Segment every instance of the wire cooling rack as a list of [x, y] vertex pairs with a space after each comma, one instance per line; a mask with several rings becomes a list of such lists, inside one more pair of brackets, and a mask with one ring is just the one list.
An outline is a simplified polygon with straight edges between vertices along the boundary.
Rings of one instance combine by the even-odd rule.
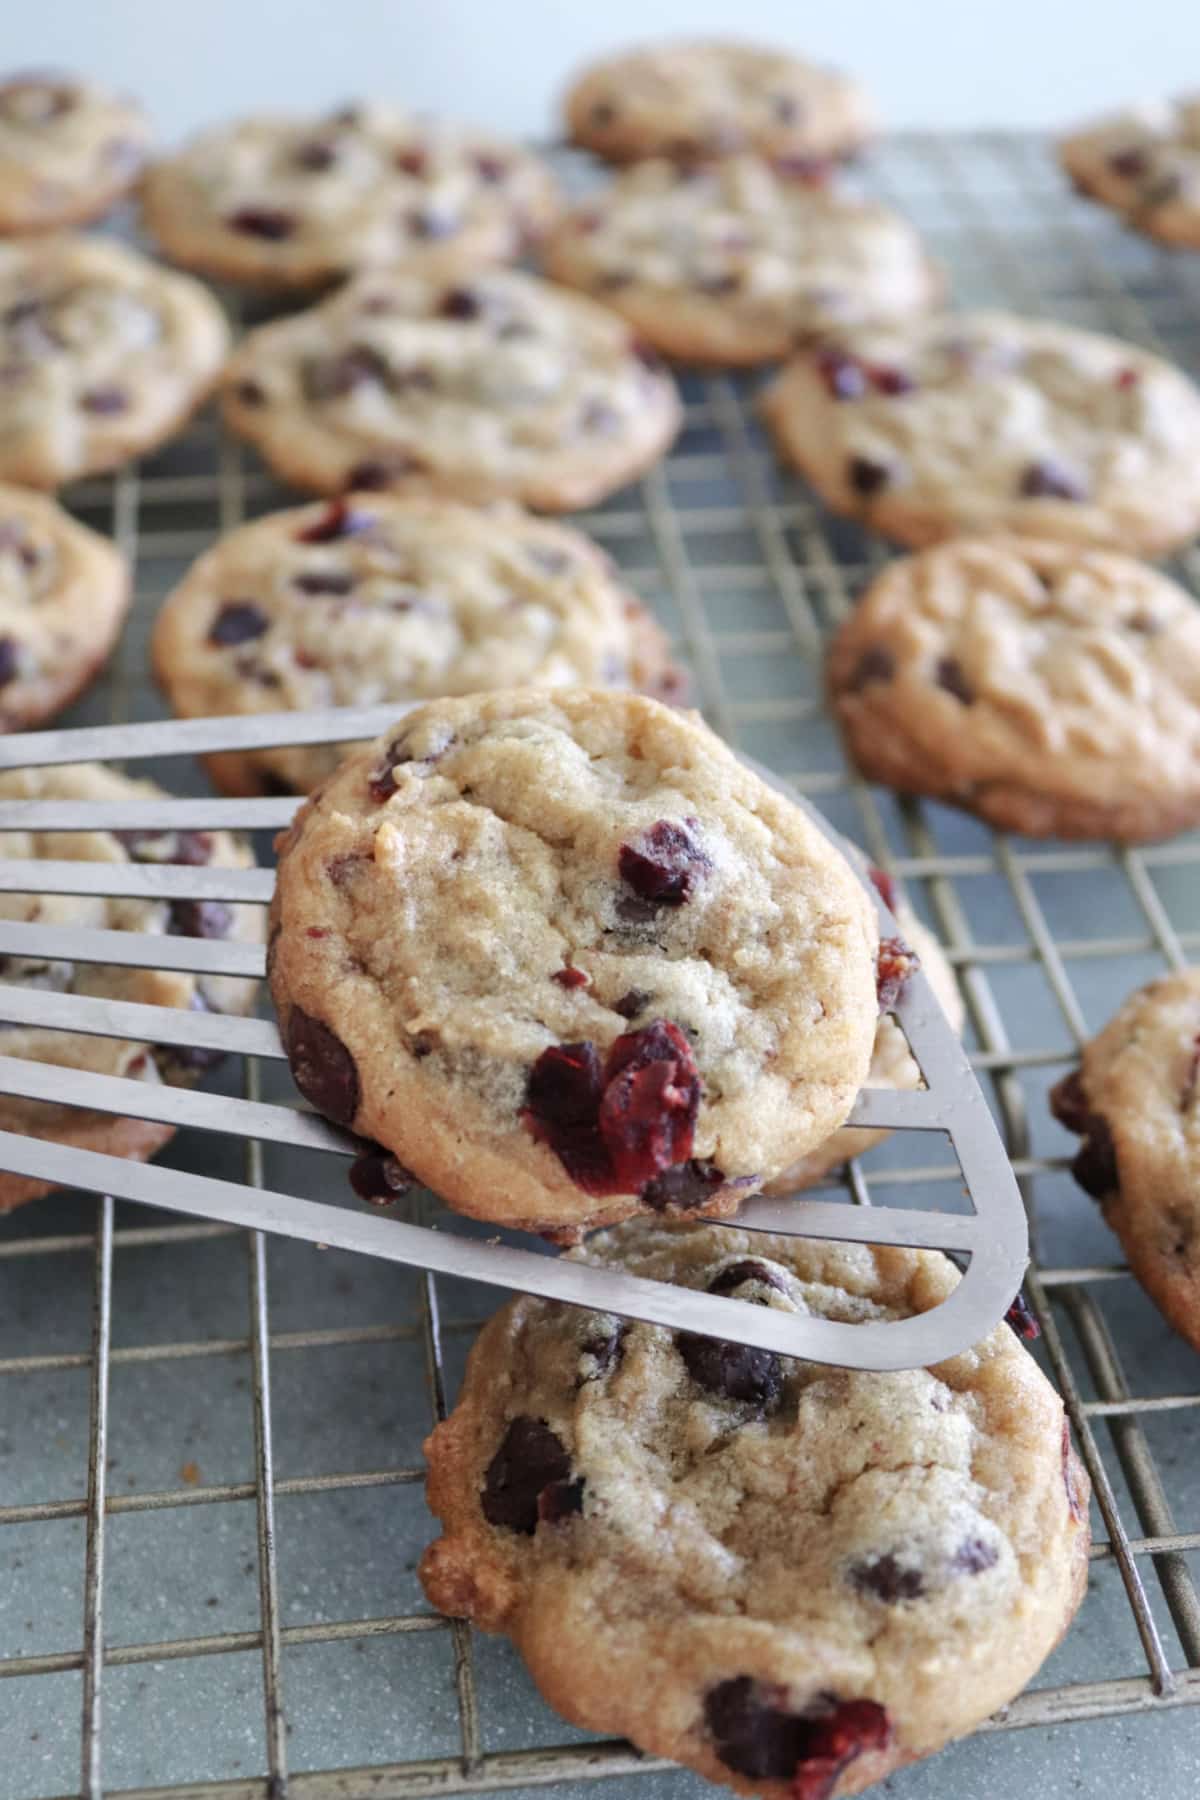
[[[694, 1777], [567, 1728], [541, 1705], [508, 1646], [430, 1614], [412, 1573], [431, 1526], [420, 1495], [420, 1437], [450, 1401], [467, 1346], [492, 1298], [467, 1284], [63, 1194], [0, 1221], [0, 1800], [383, 1800], [477, 1792], [578, 1792], [610, 1777], [648, 1800], [682, 1800], [709, 1791]], [[712, 724], [790, 779], [879, 862], [895, 871], [947, 945], [967, 1002], [972, 1059], [986, 1078], [1030, 1206], [1035, 1263], [1028, 1290], [1044, 1331], [1039, 1352], [1064, 1395], [1096, 1489], [1096, 1541], [1088, 1596], [1076, 1626], [1029, 1691], [972, 1739], [884, 1784], [907, 1800], [1010, 1800], [1035, 1784], [1044, 1800], [1116, 1783], [1166, 1796], [1197, 1791], [1200, 1687], [1200, 1369], [1116, 1261], [1114, 1241], [1063, 1169], [1071, 1146], [1046, 1113], [1045, 1090], [1125, 992], [1200, 945], [1200, 838], [1129, 852], [1000, 838], [963, 816], [868, 789], [847, 772], [820, 698], [821, 643], [887, 553], [775, 469], [750, 406], [754, 384], [718, 377], [688, 380], [686, 430], [666, 465], [583, 520], [680, 639]], [[1161, 347], [1200, 375], [1200, 258], [1170, 257], [1070, 195], [1040, 141], [979, 135], [891, 139], [864, 174], [865, 184], [908, 211], [944, 262], [958, 301], [1047, 312]], [[145, 640], [158, 600], [216, 533], [288, 497], [206, 418], [156, 459], [67, 495], [72, 507], [138, 558], [137, 604], [110, 676], [67, 723], [160, 716], [146, 672]], [[163, 1163], [314, 1193], [314, 1167], [277, 1148], [178, 1138]], [[883, 1205], [959, 1174], [911, 1132], [875, 1152], [846, 1176], [855, 1200]], [[250, 1061], [223, 1071], [231, 1092], [270, 1097], [277, 1072]], [[151, 771], [177, 792], [204, 791], [195, 768], [176, 758]], [[1174, 572], [1200, 589], [1195, 551]]]

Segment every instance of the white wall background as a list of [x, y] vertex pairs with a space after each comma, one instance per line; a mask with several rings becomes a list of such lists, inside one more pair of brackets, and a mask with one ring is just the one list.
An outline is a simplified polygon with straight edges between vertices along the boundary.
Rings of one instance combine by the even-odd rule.
[[553, 98], [579, 61], [629, 40], [683, 31], [730, 30], [783, 43], [859, 72], [894, 125], [1054, 127], [1128, 98], [1200, 86], [1200, 0], [866, 0], [831, 0], [799, 7], [793, 0], [430, 0], [0, 0], [0, 62], [12, 69], [54, 64], [103, 77], [143, 97], [168, 140], [223, 116], [266, 107], [320, 108], [363, 93], [489, 122], [516, 133], [544, 133], [553, 126]]

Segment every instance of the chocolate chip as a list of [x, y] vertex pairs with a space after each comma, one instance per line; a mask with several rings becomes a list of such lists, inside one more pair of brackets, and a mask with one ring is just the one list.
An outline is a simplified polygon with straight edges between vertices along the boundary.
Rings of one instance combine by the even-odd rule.
[[1081, 1136], [1086, 1130], [1092, 1114], [1080, 1070], [1075, 1070], [1063, 1078], [1050, 1089], [1049, 1102], [1051, 1113], [1068, 1130]]
[[775, 120], [782, 124], [794, 124], [802, 113], [800, 105], [796, 98], [788, 94], [778, 93], [768, 97], [771, 113]]
[[37, 565], [40, 560], [40, 553], [37, 547], [28, 540], [23, 522], [16, 519], [0, 520], [0, 554], [10, 553], [18, 558], [25, 568], [31, 569]]
[[385, 1207], [392, 1205], [409, 1191], [415, 1179], [411, 1172], [403, 1166], [395, 1156], [380, 1145], [372, 1144], [364, 1148], [354, 1159], [349, 1172], [350, 1185], [359, 1198], [374, 1206]]
[[271, 622], [258, 606], [251, 602], [234, 601], [223, 604], [208, 632], [208, 643], [220, 646], [231, 646], [256, 639], [267, 633]]
[[326, 543], [361, 534], [375, 525], [375, 514], [352, 507], [346, 499], [338, 499], [331, 502], [316, 520], [295, 534], [295, 541], [310, 544]]
[[1006, 1321], [1017, 1336], [1024, 1341], [1034, 1341], [1041, 1336], [1041, 1328], [1022, 1290], [1018, 1290], [1005, 1315]]
[[4, 636], [0, 639], [0, 687], [9, 685], [20, 674], [20, 656], [18, 644], [12, 637]]
[[229, 228], [243, 234], [257, 237], [267, 241], [283, 241], [294, 234], [297, 221], [292, 214], [282, 210], [262, 207], [243, 207], [228, 216], [226, 223]]
[[267, 395], [260, 383], [251, 379], [243, 379], [236, 383], [233, 389], [234, 395], [238, 402], [245, 406], [254, 407], [260, 406], [266, 403]]
[[395, 167], [402, 172], [417, 178], [421, 177], [426, 173], [428, 161], [426, 150], [418, 146], [410, 146], [397, 151], [394, 159]]
[[639, 897], [657, 907], [676, 907], [690, 900], [697, 886], [712, 867], [711, 860], [697, 839], [698, 821], [689, 817], [682, 824], [664, 820], [657, 821], [630, 843], [622, 843], [618, 853], [618, 866], [621, 877]]
[[339, 1037], [327, 1025], [294, 1006], [288, 1020], [286, 1047], [293, 1078], [302, 1095], [321, 1113], [338, 1124], [351, 1125], [358, 1109], [360, 1094], [359, 1076], [353, 1056]]
[[964, 1540], [956, 1550], [951, 1561], [951, 1567], [955, 1572], [972, 1575], [982, 1573], [995, 1566], [999, 1560], [999, 1551], [994, 1545], [978, 1537], [971, 1537]]
[[421, 240], [439, 240], [453, 235], [459, 228], [459, 221], [448, 214], [432, 208], [422, 208], [409, 211], [404, 218], [403, 223], [411, 235]]
[[607, 128], [615, 122], [617, 115], [617, 108], [615, 104], [609, 101], [599, 101], [592, 104], [589, 113], [589, 118], [592, 125], [601, 129]]
[[296, 575], [291, 584], [298, 591], [308, 596], [328, 595], [343, 596], [351, 592], [357, 584], [354, 575], [344, 570], [318, 570]]
[[369, 384], [388, 385], [391, 371], [386, 359], [370, 345], [356, 344], [335, 356], [316, 359], [307, 365], [303, 379], [306, 398], [317, 403], [345, 398], [360, 387]]
[[581, 1359], [586, 1357], [591, 1365], [581, 1377], [581, 1382], [604, 1379], [617, 1365], [623, 1352], [626, 1326], [623, 1322], [615, 1328], [598, 1327], [585, 1337], [580, 1348]]
[[211, 861], [213, 846], [211, 833], [189, 831], [177, 832], [156, 832], [152, 830], [126, 830], [113, 833], [133, 860], [141, 862], [168, 863], [189, 866], [205, 866]]
[[412, 754], [406, 735], [402, 732], [386, 748], [382, 757], [373, 767], [368, 776], [368, 790], [371, 798], [381, 805], [391, 798], [396, 786], [393, 773], [396, 768], [408, 764], [430, 767], [444, 755], [454, 741], [453, 734], [444, 729], [438, 742], [430, 746], [422, 756]]
[[646, 1184], [640, 1195], [643, 1204], [656, 1211], [689, 1211], [701, 1206], [725, 1185], [726, 1178], [721, 1170], [711, 1161], [693, 1159], [667, 1169]]
[[227, 936], [233, 922], [233, 915], [229, 905], [213, 900], [176, 900], [170, 904], [168, 919], [168, 934], [206, 939], [220, 939]]
[[513, 1419], [486, 1471], [481, 1499], [482, 1512], [489, 1523], [527, 1535], [535, 1533], [539, 1518], [539, 1498], [545, 1488], [568, 1481], [571, 1471], [570, 1458], [564, 1444], [543, 1420], [523, 1416]]
[[299, 145], [296, 149], [293, 159], [295, 166], [307, 172], [324, 172], [333, 166], [337, 159], [337, 150], [335, 146], [322, 140], [310, 140]]
[[477, 292], [465, 287], [455, 287], [446, 291], [441, 300], [437, 310], [440, 317], [464, 321], [479, 318], [484, 310], [483, 303]]
[[502, 182], [508, 173], [509, 165], [504, 159], [497, 155], [485, 153], [478, 153], [472, 158], [474, 167], [481, 180], [489, 184], [496, 184]]
[[783, 1371], [780, 1359], [774, 1352], [688, 1333], [678, 1333], [676, 1344], [689, 1374], [697, 1384], [716, 1396], [753, 1406], [763, 1412], [778, 1400], [782, 1389]]
[[675, 1025], [659, 1020], [615, 1040], [602, 1064], [597, 1046], [589, 1041], [548, 1047], [530, 1071], [522, 1120], [535, 1139], [552, 1149], [575, 1184], [594, 1196], [641, 1191], [657, 1174], [690, 1156], [700, 1095], [700, 1080], [687, 1038]]
[[620, 412], [608, 401], [598, 396], [587, 399], [580, 409], [578, 417], [580, 430], [589, 435], [610, 435], [619, 429], [621, 422]]
[[[153, 1053], [155, 1061], [164, 1080], [174, 1082], [190, 1080], [207, 1073], [222, 1062], [225, 1053], [218, 1049], [202, 1046], [171, 1045], [156, 1047]], [[199, 990], [194, 989], [189, 1004], [189, 1010], [208, 1012], [212, 1010]]]
[[1149, 160], [1144, 150], [1136, 147], [1116, 150], [1108, 155], [1107, 163], [1112, 172], [1125, 179], [1137, 181], [1145, 176], [1149, 168]]
[[1071, 1164], [1071, 1171], [1078, 1184], [1094, 1199], [1102, 1200], [1119, 1191], [1119, 1173], [1115, 1147], [1110, 1127], [1103, 1117], [1093, 1114], [1088, 1122], [1088, 1134]]
[[889, 1012], [895, 1007], [910, 977], [921, 965], [916, 954], [899, 936], [881, 939], [877, 956], [877, 1002], [881, 1013]]
[[599, 292], [616, 292], [632, 284], [635, 279], [634, 271], [626, 267], [602, 271], [597, 277], [594, 285]]
[[904, 1566], [895, 1554], [889, 1552], [850, 1566], [846, 1573], [850, 1584], [860, 1592], [867, 1594], [888, 1605], [921, 1597], [925, 1591], [924, 1573], [918, 1568]]
[[570, 966], [565, 966], [551, 973], [551, 979], [564, 988], [570, 990], [586, 987], [590, 984], [591, 977], [583, 970]]
[[577, 1477], [573, 1480], [553, 1482], [543, 1488], [537, 1499], [537, 1518], [539, 1523], [553, 1524], [582, 1513], [585, 1482], [583, 1477]]
[[1019, 484], [1019, 493], [1025, 497], [1050, 497], [1077, 502], [1086, 499], [1086, 490], [1077, 477], [1063, 467], [1048, 460], [1030, 462], [1022, 473]]
[[841, 1773], [863, 1752], [886, 1749], [892, 1739], [886, 1709], [870, 1699], [844, 1700], [822, 1693], [802, 1712], [787, 1711], [787, 1689], [758, 1681], [746, 1675], [719, 1682], [704, 1697], [704, 1719], [720, 1760], [734, 1772], [754, 1780], [791, 1780], [791, 1800], [829, 1800]]
[[612, 1010], [628, 1020], [632, 1020], [648, 1006], [652, 997], [648, 991], [633, 987], [613, 1003]]
[[845, 686], [845, 691], [853, 693], [860, 692], [871, 683], [889, 681], [895, 673], [895, 660], [891, 652], [879, 645], [868, 646], [859, 658]]
[[976, 697], [959, 660], [952, 656], [944, 656], [937, 661], [934, 672], [937, 685], [951, 694], [964, 705], [971, 704]]
[[780, 1274], [765, 1263], [756, 1259], [741, 1259], [720, 1270], [708, 1283], [708, 1293], [720, 1295], [732, 1295], [738, 1288], [750, 1283], [756, 1283], [787, 1295], [788, 1289]]
[[128, 407], [128, 395], [124, 390], [114, 385], [105, 385], [87, 390], [81, 394], [79, 404], [83, 410], [97, 416], [105, 416], [123, 413]]
[[847, 478], [854, 491], [864, 497], [870, 497], [886, 487], [890, 478], [890, 471], [887, 466], [865, 457], [856, 455], [850, 458], [847, 465]]
[[701, 292], [714, 297], [720, 297], [736, 292], [742, 284], [741, 274], [736, 271], [726, 271], [704, 276], [697, 280], [696, 287]]

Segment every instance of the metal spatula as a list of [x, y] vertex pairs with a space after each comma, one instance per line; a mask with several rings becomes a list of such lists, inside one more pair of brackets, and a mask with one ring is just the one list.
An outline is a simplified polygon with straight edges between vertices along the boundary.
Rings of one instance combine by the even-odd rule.
[[[0, 1131], [0, 1166], [27, 1176], [113, 1195], [164, 1209], [331, 1246], [822, 1362], [879, 1371], [944, 1360], [978, 1341], [1003, 1317], [1021, 1281], [1028, 1255], [1027, 1227], [1019, 1192], [996, 1126], [956, 1036], [919, 971], [907, 984], [896, 1015], [926, 1082], [920, 1091], [862, 1090], [847, 1125], [940, 1132], [952, 1142], [973, 1213], [866, 1207], [803, 1197], [746, 1202], [736, 1223], [751, 1230], [839, 1241], [942, 1249], [967, 1265], [962, 1280], [944, 1304], [907, 1320], [846, 1323], [784, 1312], [330, 1204]], [[404, 709], [390, 705], [31, 733], [0, 739], [0, 769], [351, 741], [389, 730]], [[361, 1146], [304, 1108], [259, 1103], [0, 1056], [0, 1092], [348, 1157]], [[43, 991], [0, 983], [0, 1021], [272, 1059], [284, 1057], [275, 1026], [266, 1021]], [[2, 860], [0, 891], [267, 903], [274, 887], [271, 870], [45, 860]], [[0, 831], [275, 829], [290, 822], [298, 800], [148, 799], [117, 803], [68, 800], [0, 801]], [[255, 977], [265, 973], [262, 947], [191, 938], [0, 921], [0, 954]], [[896, 923], [872, 888], [884, 936], [896, 933]], [[757, 770], [798, 804], [805, 804], [765, 770]]]

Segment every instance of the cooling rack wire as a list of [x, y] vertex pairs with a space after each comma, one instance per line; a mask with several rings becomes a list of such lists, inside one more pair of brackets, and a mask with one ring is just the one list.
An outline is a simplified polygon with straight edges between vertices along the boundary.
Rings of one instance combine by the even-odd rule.
[[[681, 1800], [712, 1790], [621, 1743], [583, 1738], [541, 1707], [507, 1648], [427, 1611], [411, 1570], [430, 1527], [420, 1499], [420, 1436], [446, 1408], [467, 1344], [493, 1301], [470, 1286], [82, 1197], [61, 1196], [0, 1221], [0, 1800], [407, 1800], [408, 1796], [569, 1788], [607, 1778], [648, 1800]], [[887, 1791], [920, 1800], [951, 1793], [1008, 1800], [1026, 1788], [1016, 1747], [994, 1757], [995, 1732], [1162, 1714], [1130, 1754], [1157, 1757], [1151, 1793], [1173, 1794], [1200, 1732], [1181, 1710], [1200, 1702], [1200, 1384], [1194, 1354], [1172, 1337], [1115, 1259], [1113, 1241], [1064, 1173], [1065, 1139], [1045, 1114], [1044, 1090], [1126, 991], [1200, 946], [1200, 837], [1131, 852], [1004, 839], [939, 807], [897, 802], [848, 773], [820, 700], [820, 645], [885, 553], [775, 469], [750, 406], [752, 386], [720, 376], [686, 381], [687, 427], [667, 464], [583, 520], [679, 638], [710, 722], [726, 737], [788, 777], [876, 860], [896, 872], [946, 945], [966, 998], [971, 1057], [990, 1090], [1030, 1209], [1034, 1259], [1027, 1288], [1044, 1333], [1038, 1351], [1063, 1394], [1095, 1487], [1093, 1576], [1077, 1627], [1032, 1687], [970, 1743], [890, 1780]], [[1200, 375], [1200, 263], [1141, 243], [1068, 193], [1040, 140], [979, 134], [892, 138], [863, 177], [924, 229], [960, 301], [1055, 314], [1163, 349]], [[145, 673], [145, 636], [162, 593], [215, 534], [288, 498], [207, 416], [158, 458], [66, 497], [138, 561], [135, 613], [109, 677], [67, 723], [118, 722], [162, 713]], [[856, 1202], [882, 1204], [959, 1174], [908, 1132], [845, 1176]], [[178, 1139], [163, 1161], [265, 1186], [272, 1147]], [[1044, 1760], [1050, 1782], [1088, 1761], [1086, 1731], [1058, 1732]], [[247, 1058], [224, 1076], [252, 1100], [276, 1073]], [[149, 770], [178, 792], [203, 792], [197, 773], [179, 758]], [[293, 1160], [280, 1185], [313, 1192], [313, 1167]], [[1200, 592], [1200, 553], [1190, 552], [1173, 571]]]

